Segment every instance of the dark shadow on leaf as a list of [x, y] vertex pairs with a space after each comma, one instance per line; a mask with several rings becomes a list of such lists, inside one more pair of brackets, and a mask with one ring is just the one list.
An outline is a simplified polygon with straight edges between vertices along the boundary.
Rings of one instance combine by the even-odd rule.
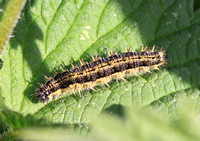
[[101, 112], [106, 113], [108, 113], [109, 114], [118, 116], [122, 118], [125, 118], [126, 114], [125, 116], [125, 107], [123, 105], [119, 104], [112, 104], [112, 105], [106, 108]]
[[7, 126], [5, 122], [3, 122], [3, 121], [0, 117], [0, 133], [1, 135], [7, 132], [8, 132], [9, 127]]
[[[28, 1], [23, 11], [24, 14], [22, 16], [24, 17], [19, 20], [17, 25], [13, 33], [15, 37], [16, 38], [11, 38], [10, 42], [12, 50], [13, 49], [17, 49], [19, 44], [21, 48], [22, 46], [23, 59], [22, 70], [24, 78], [23, 77], [24, 81], [28, 83], [27, 89], [24, 92], [25, 97], [26, 97], [31, 101], [35, 103], [37, 100], [34, 94], [36, 87], [39, 87], [38, 82], [42, 82], [44, 74], [48, 74], [49, 73], [48, 68], [45, 62], [43, 62], [41, 51], [41, 47], [36, 44], [37, 40], [42, 41], [44, 40], [43, 33], [36, 21], [37, 21], [37, 16], [34, 20], [31, 12], [31, 8], [34, 4], [34, 1]], [[30, 70], [32, 74], [27, 73], [26, 70]], [[16, 33], [15, 31], [16, 29], [17, 31]]]
[[1, 59], [0, 57], [0, 71], [3, 66], [3, 61]]
[[195, 12], [196, 11], [200, 9], [200, 1], [198, 0], [194, 0], [193, 8]]

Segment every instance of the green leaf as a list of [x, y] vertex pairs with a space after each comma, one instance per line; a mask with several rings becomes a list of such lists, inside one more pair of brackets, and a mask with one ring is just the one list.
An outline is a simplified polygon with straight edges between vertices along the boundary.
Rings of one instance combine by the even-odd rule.
[[[55, 130], [56, 128], [61, 129], [68, 132], [73, 133], [71, 132], [79, 133], [84, 136], [87, 135], [88, 132], [90, 128], [91, 127], [87, 124], [54, 124], [46, 120], [40, 119], [39, 120], [37, 119], [33, 116], [29, 114], [29, 115], [24, 116], [16, 112], [14, 112], [4, 109], [0, 114], [0, 140], [6, 140], [11, 138], [15, 139], [19, 134], [19, 131], [22, 129], [30, 129], [35, 130], [36, 128], [38, 132], [40, 129], [45, 130], [46, 130], [48, 134], [48, 129], [53, 129]], [[34, 136], [37, 138], [38, 138], [38, 136]], [[1, 122], [4, 121], [5, 123]], [[41, 131], [40, 133], [42, 133]]]
[[[34, 141], [41, 140], [58, 140], [62, 141], [67, 140], [72, 140], [81, 141], [91, 139], [86, 136], [79, 135], [79, 136], [70, 130], [69, 130], [65, 128], [57, 127], [59, 128], [26, 128], [18, 131], [18, 136], [16, 137], [20, 140], [36, 140]], [[35, 136], [36, 135], [38, 136]]]
[[[157, 115], [153, 115], [143, 110], [135, 108], [133, 105], [125, 110], [124, 111], [126, 117], [120, 118], [116, 116], [112, 116], [107, 114], [102, 114], [94, 119], [92, 122], [93, 127], [87, 136], [80, 134], [74, 134], [77, 132], [71, 132], [70, 130], [63, 128], [26, 128], [18, 131], [18, 138], [24, 140], [72, 140], [91, 140], [98, 141], [102, 140], [111, 141], [121, 141], [122, 139], [126, 141], [132, 140], [135, 141], [153, 141], [157, 140], [162, 141], [188, 141], [188, 140], [192, 141], [196, 141], [200, 139], [199, 131], [200, 127], [198, 116], [196, 116], [193, 112], [185, 110], [186, 114], [180, 119], [175, 121], [173, 120], [168, 120], [161, 118]], [[188, 105], [183, 107], [190, 106]]]
[[37, 125], [43, 126], [48, 123], [45, 123], [45, 121], [41, 120], [39, 120], [36, 119], [31, 115], [24, 116], [16, 112], [14, 112], [7, 110], [3, 110], [1, 113], [1, 119], [11, 128], [15, 130], [27, 127], [33, 126], [33, 127]]
[[77, 130], [83, 130], [87, 132], [89, 127], [88, 124], [53, 124], [50, 122], [46, 120], [40, 119], [39, 120], [37, 119], [33, 116], [29, 114], [25, 116], [16, 112], [14, 112], [4, 109], [1, 113], [1, 117], [0, 117], [7, 125], [10, 129], [14, 130], [18, 130], [24, 128], [37, 127], [35, 128], [39, 127], [37, 126], [46, 128], [51, 127], [60, 127], [68, 129]]
[[[117, 1], [113, 0], [85, 0], [67, 1], [63, 0], [49, 1], [38, 1], [28, 1], [21, 18], [14, 32], [15, 37], [10, 40], [6, 47], [2, 57], [3, 65], [0, 75], [2, 90], [2, 94], [6, 106], [10, 109], [25, 115], [28, 114], [35, 114], [38, 118], [42, 117], [56, 123], [76, 123], [89, 122], [92, 115], [96, 115], [104, 111], [124, 115], [120, 105], [126, 106], [134, 103], [142, 107], [146, 107], [150, 106], [150, 110], [162, 112], [170, 118], [175, 118], [179, 117], [178, 112], [181, 107], [180, 100], [183, 94], [185, 99], [191, 96], [191, 100], [198, 105], [199, 101], [200, 71], [200, 41], [200, 10], [193, 11], [193, 0], [136, 0], [121, 0]], [[105, 56], [105, 51], [107, 48], [116, 52], [123, 52], [125, 46], [129, 47], [133, 50], [139, 51], [142, 44], [148, 45], [150, 49], [154, 44], [158, 50], [162, 47], [167, 51], [168, 65], [159, 71], [155, 71], [151, 74], [147, 74], [140, 77], [128, 77], [128, 82], [121, 81], [118, 83], [113, 81], [110, 88], [97, 86], [97, 92], [87, 91], [82, 91], [82, 98], [69, 93], [61, 98], [53, 101], [46, 104], [38, 103], [34, 94], [35, 89], [39, 87], [38, 83], [44, 83], [44, 75], [53, 76], [55, 71], [61, 64], [69, 68], [71, 63], [76, 63], [79, 59], [90, 60], [88, 54]], [[158, 108], [161, 104], [161, 110]]]
[[124, 118], [123, 119], [108, 115], [101, 115], [97, 118], [93, 124], [95, 125], [94, 127], [94, 131], [93, 136], [95, 136], [96, 140], [110, 140], [117, 141], [123, 139], [123, 140], [144, 141], [152, 141], [156, 140], [165, 141], [171, 140], [169, 141], [182, 141], [193, 140], [195, 141], [200, 139], [199, 133], [199, 129], [200, 127], [198, 117], [191, 113], [191, 111], [187, 111], [187, 114], [191, 115], [189, 116], [184, 116], [180, 119], [175, 121], [171, 120], [166, 120], [163, 118], [159, 118], [158, 116], [149, 114], [149, 113], [140, 109], [132, 108], [135, 106], [131, 106], [133, 107], [127, 109], [129, 110], [125, 112], [126, 117]]

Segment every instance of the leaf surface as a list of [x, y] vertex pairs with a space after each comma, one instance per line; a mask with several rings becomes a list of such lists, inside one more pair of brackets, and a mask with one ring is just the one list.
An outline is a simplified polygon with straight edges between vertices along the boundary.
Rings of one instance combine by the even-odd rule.
[[[121, 107], [134, 103], [142, 107], [150, 107], [150, 110], [157, 110], [162, 112], [169, 117], [174, 118], [178, 117], [177, 112], [182, 106], [178, 104], [182, 97], [186, 98], [191, 96], [193, 101], [198, 105], [199, 101], [200, 69], [200, 49], [199, 45], [200, 33], [200, 11], [193, 12], [193, 0], [153, 0], [122, 0], [118, 1], [110, 0], [96, 0], [63, 1], [59, 0], [53, 1], [39, 0], [37, 1], [28, 1], [24, 11], [22, 17], [14, 31], [15, 37], [10, 40], [5, 49], [2, 59], [4, 63], [0, 75], [1, 75], [2, 95], [5, 101], [5, 105], [12, 110], [25, 115], [29, 113], [49, 120], [53, 122], [66, 123], [75, 123], [90, 122], [91, 115], [95, 115], [105, 111], [113, 113], [123, 114]], [[125, 46], [129, 47], [133, 50], [139, 51], [143, 44], [148, 45], [150, 49], [154, 44], [158, 50], [162, 47], [167, 51], [168, 65], [159, 71], [155, 71], [151, 74], [146, 74], [139, 77], [128, 77], [128, 82], [119, 81], [119, 83], [112, 81], [111, 88], [96, 86], [97, 92], [87, 91], [82, 91], [83, 97], [75, 96], [71, 93], [47, 104], [38, 103], [34, 94], [35, 89], [39, 87], [38, 83], [44, 83], [44, 75], [53, 76], [61, 64], [69, 68], [71, 62], [76, 64], [79, 59], [90, 61], [89, 54], [96, 55], [105, 56], [106, 49], [113, 50], [116, 52], [123, 52]]]

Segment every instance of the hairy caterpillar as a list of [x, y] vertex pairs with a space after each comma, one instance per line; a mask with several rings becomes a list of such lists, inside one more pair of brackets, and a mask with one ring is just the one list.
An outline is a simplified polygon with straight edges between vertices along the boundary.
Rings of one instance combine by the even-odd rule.
[[92, 61], [89, 63], [80, 61], [80, 66], [74, 67], [73, 64], [71, 70], [66, 70], [61, 73], [58, 73], [55, 77], [51, 78], [47, 78], [47, 82], [35, 91], [35, 94], [40, 102], [46, 102], [56, 96], [58, 96], [65, 92], [77, 90], [79, 92], [85, 88], [95, 90], [92, 88], [98, 84], [101, 84], [109, 86], [108, 84], [113, 78], [118, 79], [124, 79], [125, 74], [128, 73], [137, 75], [138, 72], [149, 72], [149, 68], [151, 68], [159, 70], [158, 66], [162, 66], [166, 64], [166, 58], [165, 51], [160, 50], [155, 52], [154, 47], [149, 53], [145, 47], [145, 50], [142, 46], [141, 52], [136, 52], [126, 49], [125, 53], [111, 53], [108, 51], [107, 57], [103, 58], [99, 57], [96, 58], [92, 57]]

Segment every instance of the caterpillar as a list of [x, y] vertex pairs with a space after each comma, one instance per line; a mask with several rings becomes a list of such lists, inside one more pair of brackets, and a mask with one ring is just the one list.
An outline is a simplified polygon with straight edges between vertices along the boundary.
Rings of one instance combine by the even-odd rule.
[[106, 58], [96, 57], [91, 56], [93, 60], [89, 63], [80, 60], [80, 66], [74, 66], [69, 70], [65, 70], [61, 73], [56, 74], [55, 77], [51, 78], [46, 77], [47, 81], [45, 84], [41, 85], [41, 87], [35, 90], [35, 94], [40, 102], [47, 102], [51, 99], [59, 96], [63, 93], [78, 91], [80, 93], [84, 88], [89, 89], [96, 90], [92, 88], [98, 84], [106, 85], [109, 87], [108, 81], [109, 83], [113, 78], [125, 80], [124, 76], [128, 73], [132, 75], [138, 75], [138, 72], [150, 72], [148, 68], [152, 68], [158, 70], [160, 69], [158, 67], [165, 65], [167, 63], [166, 58], [165, 51], [160, 50], [155, 52], [155, 45], [151, 51], [147, 51], [147, 46], [144, 50], [143, 46], [140, 52], [136, 52], [129, 50], [125, 49], [125, 53], [113, 53], [108, 51]]

